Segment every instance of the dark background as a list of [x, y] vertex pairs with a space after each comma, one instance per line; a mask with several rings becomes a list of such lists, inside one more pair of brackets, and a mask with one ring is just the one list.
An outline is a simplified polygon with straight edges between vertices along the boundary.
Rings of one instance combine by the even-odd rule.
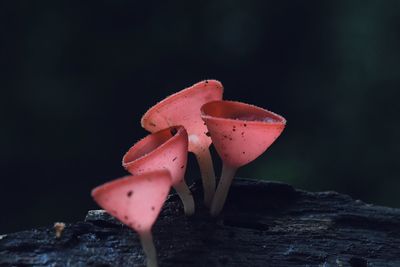
[[[124, 1], [108, 0], [76, 3], [69, 1], [5, 1], [0, 4], [1, 61], [0, 196], [0, 234], [50, 224], [56, 221], [72, 221], [83, 219], [87, 210], [97, 207], [90, 197], [90, 191], [94, 186], [125, 174], [121, 166], [121, 157], [129, 147], [147, 132], [140, 127], [140, 118], [147, 108], [168, 95], [206, 78], [217, 78], [225, 85], [225, 98], [250, 103], [270, 109], [288, 118], [287, 128], [275, 144], [261, 157], [238, 172], [239, 176], [283, 181], [307, 190], [335, 190], [369, 202], [400, 208], [399, 143], [400, 35], [400, 1], [241, 1]], [[192, 156], [189, 177], [198, 177], [197, 166]]]

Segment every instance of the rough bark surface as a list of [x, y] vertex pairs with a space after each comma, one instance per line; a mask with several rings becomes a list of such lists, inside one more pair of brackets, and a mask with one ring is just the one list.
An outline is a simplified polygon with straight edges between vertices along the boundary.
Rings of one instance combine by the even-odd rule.
[[[297, 190], [286, 184], [256, 181], [244, 179], [236, 179], [232, 187], [222, 215], [215, 219], [210, 218], [205, 208], [199, 207], [194, 217], [184, 217], [181, 205], [176, 197], [172, 196], [166, 204], [153, 230], [160, 266], [300, 266], [350, 266], [354, 267], [373, 266], [400, 266], [400, 209], [395, 209], [367, 204], [335, 192], [325, 192], [313, 193]], [[102, 211], [89, 211], [85, 221], [67, 224], [61, 238], [56, 239], [53, 227], [42, 228], [0, 236], [0, 266], [143, 266], [145, 259], [137, 236], [133, 231], [122, 225]], [[201, 203], [201, 191], [195, 192], [197, 203]]]

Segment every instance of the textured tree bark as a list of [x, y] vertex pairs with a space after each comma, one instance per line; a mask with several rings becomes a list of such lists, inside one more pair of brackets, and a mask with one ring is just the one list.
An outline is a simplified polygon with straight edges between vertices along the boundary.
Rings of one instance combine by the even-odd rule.
[[[175, 195], [171, 197], [165, 206], [153, 230], [160, 266], [326, 266], [351, 266], [355, 267], [372, 266], [400, 266], [400, 209], [395, 209], [367, 204], [335, 192], [325, 192], [313, 193], [297, 190], [286, 184], [266, 182], [235, 178], [223, 212], [218, 218], [212, 219], [205, 208], [198, 207], [194, 217], [185, 217], [179, 200]], [[122, 225], [102, 211], [89, 211], [85, 221], [67, 224], [62, 236], [57, 240], [53, 227], [47, 227], [0, 236], [0, 266], [143, 266], [145, 261], [138, 237], [133, 231]], [[195, 189], [196, 204], [202, 204], [202, 192]]]

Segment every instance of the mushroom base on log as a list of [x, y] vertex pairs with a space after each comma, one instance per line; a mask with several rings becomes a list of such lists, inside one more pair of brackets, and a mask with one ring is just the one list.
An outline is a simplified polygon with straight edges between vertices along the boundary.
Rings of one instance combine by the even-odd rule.
[[[198, 207], [195, 215], [191, 217], [184, 216], [181, 204], [177, 196], [171, 196], [164, 207], [153, 229], [155, 245], [158, 250], [159, 266], [350, 266], [354, 267], [373, 266], [400, 266], [400, 209], [396, 209], [372, 205], [335, 192], [322, 192], [312, 193], [296, 189], [286, 184], [235, 178], [223, 211], [219, 217], [211, 218], [206, 208]], [[143, 266], [145, 259], [137, 234], [102, 211], [89, 211], [83, 222], [67, 223], [61, 237], [56, 239], [53, 227], [46, 227], [4, 235], [0, 235], [0, 266]], [[194, 193], [197, 203], [202, 203], [202, 191], [195, 186]]]

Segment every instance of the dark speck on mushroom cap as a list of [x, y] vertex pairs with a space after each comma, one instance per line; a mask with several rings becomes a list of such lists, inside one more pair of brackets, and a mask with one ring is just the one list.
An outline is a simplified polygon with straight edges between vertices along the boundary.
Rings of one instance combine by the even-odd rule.
[[171, 135], [173, 135], [173, 136], [177, 133], [177, 129], [175, 128], [171, 128], [170, 131]]

